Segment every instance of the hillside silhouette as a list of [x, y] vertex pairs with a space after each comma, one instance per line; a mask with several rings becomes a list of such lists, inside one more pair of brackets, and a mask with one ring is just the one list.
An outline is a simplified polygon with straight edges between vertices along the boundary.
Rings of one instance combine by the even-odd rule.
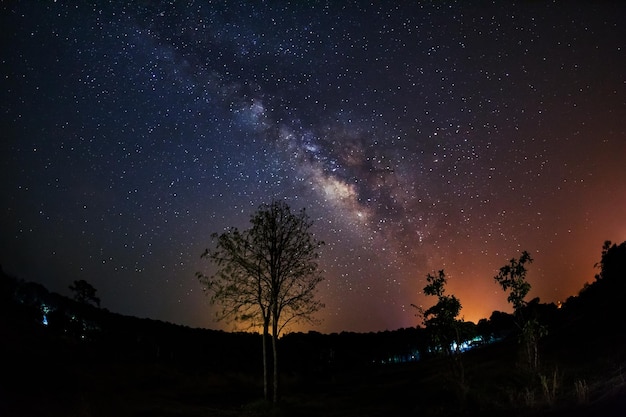
[[560, 305], [542, 303], [536, 298], [525, 305], [524, 316], [536, 318], [548, 331], [539, 344], [541, 359], [538, 371], [526, 369], [520, 356], [519, 331], [511, 314], [496, 311], [487, 319], [463, 325], [468, 342], [458, 358], [463, 362], [464, 378], [460, 383], [449, 358], [435, 350], [428, 330], [420, 327], [373, 333], [290, 333], [280, 338], [282, 399], [277, 407], [261, 402], [262, 364], [260, 335], [191, 328], [160, 321], [125, 316], [48, 291], [45, 287], [0, 273], [0, 334], [4, 366], [0, 381], [0, 416], [253, 416], [274, 415], [297, 416], [433, 416], [472, 415], [489, 416], [621, 416], [626, 415], [626, 324], [624, 306], [626, 299], [626, 244], [605, 243], [599, 256], [598, 273], [591, 282]]

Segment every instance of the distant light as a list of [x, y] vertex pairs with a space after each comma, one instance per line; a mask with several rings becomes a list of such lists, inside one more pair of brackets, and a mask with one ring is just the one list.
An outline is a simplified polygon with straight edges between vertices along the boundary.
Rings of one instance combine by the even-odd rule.
[[42, 323], [42, 324], [46, 326], [50, 323], [48, 323], [47, 314], [51, 312], [51, 308], [45, 304], [42, 304], [41, 306], [42, 314], [43, 312]]

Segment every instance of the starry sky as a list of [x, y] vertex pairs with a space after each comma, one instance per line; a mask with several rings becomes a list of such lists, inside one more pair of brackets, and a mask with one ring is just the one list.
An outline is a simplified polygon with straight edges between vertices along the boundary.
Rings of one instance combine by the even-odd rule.
[[230, 330], [233, 326], [217, 322], [194, 272], [213, 270], [199, 255], [211, 244], [210, 234], [231, 226], [245, 228], [258, 205], [283, 199], [295, 210], [307, 208], [316, 238], [326, 241], [319, 261], [325, 277], [318, 292], [326, 307], [317, 315], [322, 324], [291, 329], [327, 332], [392, 330], [421, 323], [412, 304], [427, 306], [434, 302], [422, 295], [426, 274], [443, 268], [449, 279], [447, 289], [462, 301], [462, 317], [475, 322], [495, 310], [512, 311], [493, 277], [506, 262], [527, 249], [536, 260], [529, 268], [530, 296], [545, 302], [565, 301], [594, 278], [604, 240], [626, 241], [626, 12], [619, 2], [386, 2], [59, 1], [4, 2], [0, 7], [0, 189], [1, 207], [0, 262], [7, 273], [69, 296], [68, 284], [84, 278], [97, 289], [103, 306], [111, 311], [191, 326]]

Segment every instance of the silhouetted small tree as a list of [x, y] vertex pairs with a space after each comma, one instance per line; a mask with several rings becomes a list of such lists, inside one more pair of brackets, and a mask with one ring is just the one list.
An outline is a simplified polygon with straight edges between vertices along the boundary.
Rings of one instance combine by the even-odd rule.
[[423, 290], [426, 295], [437, 297], [437, 303], [426, 310], [417, 307], [422, 314], [425, 327], [432, 337], [435, 349], [439, 349], [450, 358], [451, 371], [455, 382], [458, 386], [461, 402], [465, 399], [468, 389], [465, 379], [464, 367], [460, 353], [460, 348], [466, 328], [461, 320], [457, 319], [462, 307], [457, 296], [445, 294], [445, 285], [447, 281], [444, 270], [439, 270], [437, 275], [427, 274], [427, 284]]
[[459, 321], [455, 318], [459, 315], [461, 308], [461, 304], [457, 297], [445, 294], [445, 286], [447, 279], [443, 270], [439, 270], [437, 275], [427, 274], [427, 284], [424, 288], [424, 294], [437, 297], [437, 303], [423, 312], [424, 324], [427, 329], [431, 329], [436, 343], [446, 352], [451, 353], [453, 341], [459, 343], [458, 336], [458, 327]]
[[93, 304], [99, 307], [100, 305], [100, 299], [96, 295], [97, 290], [89, 283], [84, 280], [77, 280], [73, 282], [73, 284], [69, 285], [69, 289], [73, 292], [73, 298], [80, 303], [85, 304]]
[[521, 332], [521, 338], [525, 348], [525, 352], [528, 364], [531, 369], [536, 370], [538, 366], [538, 343], [540, 338], [545, 335], [546, 331], [545, 327], [541, 325], [536, 318], [525, 318], [523, 312], [524, 308], [528, 303], [524, 300], [531, 288], [531, 284], [527, 282], [526, 277], [527, 272], [526, 265], [532, 263], [533, 259], [527, 251], [523, 251], [518, 259], [514, 258], [510, 259], [508, 264], [500, 268], [499, 272], [494, 278], [504, 291], [510, 291], [507, 300], [513, 305], [515, 321]]

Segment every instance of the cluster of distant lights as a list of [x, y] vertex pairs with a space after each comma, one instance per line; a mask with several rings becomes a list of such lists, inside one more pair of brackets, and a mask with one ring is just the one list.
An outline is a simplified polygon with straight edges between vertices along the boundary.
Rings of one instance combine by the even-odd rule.
[[[450, 344], [449, 351], [456, 353], [463, 353], [480, 346], [500, 340], [496, 338], [490, 338], [489, 340], [485, 340], [482, 336], [476, 336], [472, 338], [458, 343], [455, 341]], [[421, 359], [421, 355], [417, 349], [413, 349], [411, 352], [405, 355], [393, 355], [384, 360], [382, 360], [378, 363], [385, 364], [396, 364], [401, 363], [416, 362]], [[429, 353], [435, 353], [442, 352], [443, 350], [442, 346], [437, 346], [439, 347], [429, 349]]]
[[[43, 326], [49, 326], [49, 324], [48, 315], [52, 313], [54, 309], [44, 303], [42, 303], [40, 308], [42, 313], [42, 317], [41, 322]], [[80, 320], [84, 331], [85, 329], [86, 331], [86, 326], [85, 322], [79, 319], [76, 315], [72, 315], [70, 319], [72, 320], [70, 321], [78, 321]], [[81, 333], [80, 338], [84, 340], [86, 338], [85, 333]]]

